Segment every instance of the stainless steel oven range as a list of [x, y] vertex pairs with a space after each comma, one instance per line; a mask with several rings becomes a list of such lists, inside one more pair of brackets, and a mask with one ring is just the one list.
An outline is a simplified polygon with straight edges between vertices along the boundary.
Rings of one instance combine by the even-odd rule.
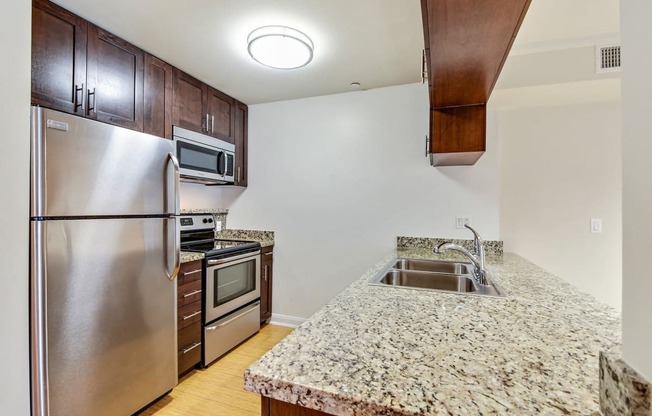
[[202, 366], [206, 366], [249, 337], [260, 330], [260, 246], [259, 242], [245, 241], [222, 240], [214, 238], [214, 221], [212, 215], [193, 214], [180, 216], [181, 238], [181, 250], [204, 253], [203, 268], [203, 300], [202, 314], [203, 318]]

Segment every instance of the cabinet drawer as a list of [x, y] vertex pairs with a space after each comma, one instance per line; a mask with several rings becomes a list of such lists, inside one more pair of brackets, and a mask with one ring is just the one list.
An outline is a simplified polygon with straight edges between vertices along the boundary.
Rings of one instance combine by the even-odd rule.
[[196, 322], [178, 331], [178, 348], [180, 353], [183, 350], [191, 347], [195, 344], [201, 341], [201, 322]]
[[197, 322], [185, 328], [184, 328], [178, 332], [179, 347], [178, 354], [178, 373], [181, 374], [193, 367], [200, 361], [201, 355], [201, 322]]
[[193, 302], [200, 301], [202, 297], [202, 280], [195, 280], [188, 283], [178, 286], [178, 306], [180, 307], [189, 304]]
[[178, 308], [178, 328], [179, 330], [188, 326], [196, 322], [201, 322], [201, 301], [197, 301]]
[[181, 266], [178, 277], [178, 285], [183, 285], [192, 281], [201, 280], [202, 274], [202, 260], [187, 263], [183, 263]]

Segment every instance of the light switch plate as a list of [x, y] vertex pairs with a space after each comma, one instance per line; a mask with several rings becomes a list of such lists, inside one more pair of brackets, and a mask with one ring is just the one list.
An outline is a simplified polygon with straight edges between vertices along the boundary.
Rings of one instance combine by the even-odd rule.
[[596, 218], [591, 218], [591, 229], [590, 227], [591, 233], [602, 233], [602, 219]]

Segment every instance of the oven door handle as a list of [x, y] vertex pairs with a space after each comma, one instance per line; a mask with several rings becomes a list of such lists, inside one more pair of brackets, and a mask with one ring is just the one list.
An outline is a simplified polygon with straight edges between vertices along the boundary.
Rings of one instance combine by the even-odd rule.
[[208, 260], [207, 263], [210, 266], [218, 265], [228, 263], [237, 260], [244, 259], [249, 257], [254, 258], [260, 254], [260, 250], [253, 252], [235, 256], [233, 256], [221, 259], [212, 260]]

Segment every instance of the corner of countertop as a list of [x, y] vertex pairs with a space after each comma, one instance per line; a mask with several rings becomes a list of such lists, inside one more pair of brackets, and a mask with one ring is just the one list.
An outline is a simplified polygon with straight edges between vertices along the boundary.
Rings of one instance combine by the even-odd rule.
[[274, 231], [262, 230], [227, 229], [224, 229], [215, 233], [216, 238], [239, 240], [247, 240], [256, 241], [260, 243], [262, 247], [266, 247], [274, 245]]
[[180, 259], [181, 263], [186, 263], [194, 261], [203, 259], [204, 257], [204, 253], [190, 252], [181, 251], [180, 255]]

